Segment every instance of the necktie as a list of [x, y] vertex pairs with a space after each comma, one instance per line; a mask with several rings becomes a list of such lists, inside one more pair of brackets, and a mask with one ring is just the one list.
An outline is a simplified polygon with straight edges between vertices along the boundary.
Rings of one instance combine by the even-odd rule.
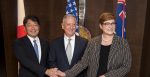
[[37, 58], [39, 59], [38, 47], [37, 42], [36, 44], [36, 40], [32, 41], [34, 42], [34, 48]]
[[72, 50], [70, 41], [72, 40], [70, 39], [68, 39], [68, 43], [66, 48], [66, 52], [69, 64], [71, 64], [72, 55], [71, 50]]

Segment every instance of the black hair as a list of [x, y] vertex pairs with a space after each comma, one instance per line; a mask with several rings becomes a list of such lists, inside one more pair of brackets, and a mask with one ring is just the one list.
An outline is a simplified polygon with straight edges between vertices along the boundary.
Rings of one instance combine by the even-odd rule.
[[40, 25], [40, 21], [39, 21], [38, 17], [32, 15], [26, 16], [23, 21], [24, 27], [29, 19], [33, 21], [38, 23], [38, 25]]

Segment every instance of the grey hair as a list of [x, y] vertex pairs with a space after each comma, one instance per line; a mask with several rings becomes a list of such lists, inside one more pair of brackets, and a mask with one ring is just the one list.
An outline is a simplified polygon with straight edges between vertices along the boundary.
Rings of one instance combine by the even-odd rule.
[[66, 14], [63, 18], [62, 22], [63, 24], [68, 17], [73, 17], [75, 20], [76, 22], [76, 17], [74, 15], [70, 14]]

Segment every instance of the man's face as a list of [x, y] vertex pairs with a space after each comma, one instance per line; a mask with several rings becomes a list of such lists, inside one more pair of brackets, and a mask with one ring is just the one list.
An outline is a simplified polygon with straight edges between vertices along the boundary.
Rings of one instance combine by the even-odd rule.
[[74, 35], [75, 34], [76, 26], [76, 21], [74, 17], [68, 17], [63, 21], [62, 26], [63, 31], [64, 30], [66, 36], [70, 37]]
[[26, 31], [29, 36], [34, 38], [38, 35], [40, 28], [39, 29], [39, 24], [38, 23], [33, 21], [29, 19], [26, 24], [25, 27]]

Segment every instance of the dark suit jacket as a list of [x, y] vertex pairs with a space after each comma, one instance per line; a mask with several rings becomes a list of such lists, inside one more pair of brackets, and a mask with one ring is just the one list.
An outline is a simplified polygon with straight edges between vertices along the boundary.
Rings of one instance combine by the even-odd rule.
[[[128, 43], [125, 39], [121, 39], [121, 38], [115, 35], [113, 39], [109, 54], [108, 59], [107, 71], [104, 75], [107, 77], [125, 77], [130, 70], [131, 64], [131, 54], [130, 49]], [[90, 41], [89, 42], [86, 49], [84, 54], [80, 62], [76, 64], [70, 70], [66, 71], [65, 70], [66, 76], [67, 77], [74, 77], [84, 69], [87, 67], [88, 67], [87, 73], [87, 77], [96, 77], [99, 65], [100, 65], [99, 62], [100, 55], [98, 54], [100, 54], [101, 42], [101, 36], [98, 36], [94, 38]]]
[[[63, 71], [67, 71], [65, 70], [69, 69], [80, 60], [84, 53], [85, 47], [86, 49], [87, 42], [88, 41], [78, 36], [75, 36], [75, 45], [73, 57], [70, 65], [69, 65], [65, 49], [64, 42], [64, 36], [63, 36], [59, 38], [58, 38], [51, 43], [50, 48], [50, 52], [49, 61], [50, 67], [56, 67], [60, 70]], [[83, 71], [83, 72], [78, 75], [78, 77], [86, 77], [83, 75], [86, 75], [86, 70]]]
[[36, 55], [36, 54], [32, 45], [32, 44], [27, 36], [24, 37], [16, 40], [15, 39], [14, 46], [14, 51], [15, 55], [18, 60], [20, 64], [19, 77], [47, 77], [44, 74], [46, 70], [48, 58], [49, 47], [49, 43], [41, 39], [40, 38], [41, 50], [41, 62], [39, 63], [37, 58]]

